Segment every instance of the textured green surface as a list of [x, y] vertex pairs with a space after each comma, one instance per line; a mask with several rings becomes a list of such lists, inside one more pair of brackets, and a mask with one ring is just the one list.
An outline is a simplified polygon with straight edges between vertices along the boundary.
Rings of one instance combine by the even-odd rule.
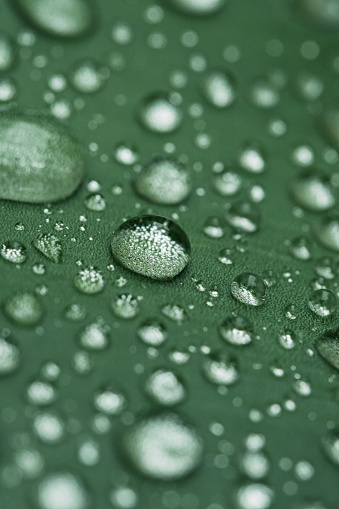
[[[289, 2], [262, 0], [229, 1], [223, 11], [215, 17], [196, 19], [180, 15], [163, 3], [164, 20], [153, 26], [142, 18], [149, 1], [97, 0], [97, 28], [92, 34], [75, 41], [56, 40], [36, 32], [36, 41], [30, 52], [18, 53], [15, 67], [10, 73], [19, 88], [16, 101], [21, 109], [45, 109], [44, 95], [50, 75], [61, 72], [68, 75], [76, 63], [89, 57], [107, 65], [112, 50], [123, 54], [127, 65], [121, 73], [112, 72], [101, 92], [83, 96], [85, 105], [65, 123], [86, 149], [87, 176], [84, 185], [68, 200], [49, 206], [0, 201], [1, 241], [18, 240], [28, 248], [28, 260], [18, 267], [0, 259], [1, 303], [13, 292], [47, 286], [48, 292], [39, 298], [46, 312], [40, 326], [29, 330], [12, 325], [1, 312], [1, 326], [10, 329], [22, 352], [22, 363], [16, 374], [0, 379], [0, 462], [0, 504], [7, 509], [29, 508], [38, 479], [14, 482], [10, 488], [5, 479], [21, 434], [28, 434], [45, 459], [45, 472], [61, 468], [80, 474], [88, 487], [94, 508], [109, 508], [108, 491], [128, 474], [129, 485], [137, 491], [140, 509], [165, 508], [164, 493], [173, 490], [182, 496], [190, 493], [199, 498], [199, 508], [206, 509], [214, 502], [226, 509], [233, 508], [236, 489], [246, 481], [236, 464], [247, 433], [262, 433], [266, 438], [266, 449], [272, 467], [265, 483], [275, 491], [274, 509], [299, 508], [307, 500], [322, 500], [326, 509], [338, 508], [338, 469], [325, 458], [319, 439], [338, 418], [338, 381], [334, 370], [317, 355], [306, 354], [321, 334], [337, 325], [337, 316], [325, 320], [313, 315], [306, 305], [314, 275], [314, 261], [302, 262], [291, 257], [284, 242], [310, 230], [320, 222], [321, 214], [305, 212], [298, 218], [288, 194], [288, 183], [301, 170], [290, 160], [293, 147], [300, 142], [313, 146], [316, 164], [336, 173], [338, 163], [329, 166], [322, 157], [327, 145], [316, 125], [316, 114], [337, 100], [338, 78], [331, 66], [331, 59], [336, 53], [336, 32], [318, 29], [298, 15]], [[145, 375], [137, 373], [142, 365], [146, 374], [159, 366], [178, 370], [187, 387], [187, 399], [176, 410], [196, 426], [206, 442], [204, 460], [198, 471], [179, 483], [159, 483], [141, 478], [120, 456], [119, 439], [129, 420], [156, 409], [142, 391]], [[170, 282], [152, 281], [116, 266], [113, 272], [106, 269], [113, 261], [110, 248], [113, 232], [126, 219], [146, 212], [171, 217], [174, 212], [191, 240], [192, 259], [182, 274]], [[201, 231], [208, 216], [224, 216], [226, 203], [238, 200], [219, 197], [212, 189], [212, 165], [217, 161], [233, 163], [243, 142], [253, 138], [263, 146], [267, 159], [267, 173], [260, 175], [243, 174], [246, 181], [264, 186], [266, 197], [259, 205], [262, 218], [259, 232], [247, 236], [248, 249], [243, 253], [236, 249], [237, 241], [227, 225], [223, 239], [210, 239]], [[194, 188], [184, 207], [151, 205], [135, 195], [131, 183], [135, 172], [112, 159], [113, 146], [122, 141], [136, 144], [142, 164], [156, 155], [164, 155], [164, 144], [171, 141], [176, 147], [174, 156], [186, 154]], [[65, 439], [59, 445], [43, 445], [32, 434], [32, 418], [36, 411], [24, 398], [28, 382], [38, 377], [43, 364], [52, 360], [60, 366], [61, 374], [57, 381], [58, 399], [53, 405], [71, 425]], [[137, 121], [138, 104], [150, 93], [170, 90], [169, 74], [176, 69], [187, 72], [188, 84], [182, 89], [184, 120], [177, 132], [165, 136], [147, 132]], [[203, 100], [200, 90], [202, 74], [189, 69], [189, 59], [194, 53], [205, 56], [208, 69], [224, 69], [233, 72], [236, 84], [236, 102], [230, 109], [218, 111]], [[223, 395], [202, 377], [200, 346], [226, 350], [238, 359], [240, 380]], [[84, 377], [76, 373], [72, 365], [80, 330], [100, 315], [110, 327], [111, 344], [105, 352], [90, 353], [94, 370]], [[112, 418], [112, 428], [105, 436], [92, 432], [93, 398], [96, 388], [111, 382], [127, 395], [128, 405], [125, 417]], [[257, 309], [236, 302], [230, 295], [230, 282], [240, 272], [262, 273], [269, 268], [278, 273], [277, 285], [268, 289], [266, 303]], [[162, 316], [169, 338], [154, 359], [135, 335], [139, 324], [146, 319], [161, 316], [161, 306], [171, 303], [183, 306], [189, 318], [180, 325]], [[248, 99], [252, 83], [278, 68], [288, 77], [278, 105], [271, 111], [258, 110]], [[218, 336], [218, 325], [234, 311], [248, 317], [253, 324], [256, 338], [247, 348], [228, 345]], [[79, 270], [78, 259], [101, 270], [106, 282], [103, 292], [92, 296], [80, 294], [72, 283]], [[62, 221], [66, 227], [57, 234], [63, 245], [62, 264], [53, 264], [31, 245], [40, 233], [54, 233], [54, 223]], [[325, 84], [321, 100], [310, 106], [297, 95], [295, 82], [300, 71], [311, 71]], [[129, 322], [114, 317], [109, 307], [112, 299], [123, 292], [142, 297], [139, 316]], [[101, 461], [91, 468], [81, 464], [77, 458], [78, 436], [94, 436], [101, 446]], [[0, 27], [13, 38], [28, 28], [8, 2], [0, 6]], [[204, 109], [202, 117], [212, 143], [205, 151], [194, 143], [199, 127], [186, 112], [192, 103], [201, 103]], [[99, 181], [107, 208], [99, 214], [85, 209], [86, 183], [93, 179]], [[297, 481], [293, 469], [284, 473], [278, 462], [285, 456], [295, 463], [305, 459], [314, 465], [315, 475], [310, 481]], [[133, 41], [121, 47], [110, 39], [111, 26], [122, 19], [132, 27]], [[225, 469], [213, 466], [220, 440], [232, 442], [235, 451]], [[168, 360], [168, 352], [174, 349], [184, 350], [193, 345], [196, 349], [187, 365], [178, 368]], [[292, 351], [282, 350], [277, 341], [278, 332], [290, 327], [301, 339]], [[87, 308], [87, 318], [79, 324], [65, 320], [64, 309], [76, 301]], [[266, 413], [272, 403], [282, 404], [287, 397], [295, 398], [297, 409], [272, 418]], [[311, 383], [312, 395], [304, 398], [293, 393], [294, 374]], [[319, 57], [308, 61], [299, 52], [305, 40], [316, 41], [320, 49]], [[269, 119], [282, 118], [288, 127], [283, 137], [273, 137], [267, 129]], [[239, 62], [226, 64], [221, 53], [227, 45], [236, 45], [242, 54]], [[165, 33], [168, 45], [163, 49], [149, 48], [147, 38], [153, 32]], [[185, 48], [180, 41], [183, 32], [194, 30], [200, 39], [195, 48]], [[281, 40], [284, 51], [280, 57], [269, 56], [265, 48], [272, 38]], [[233, 265], [221, 265], [217, 255], [224, 246], [232, 250]], [[212, 421], [224, 424], [224, 436], [216, 437], [208, 429]], [[298, 318], [292, 321], [285, 317], [285, 307], [292, 303], [297, 306]], [[316, 243], [312, 246], [313, 260], [331, 253]], [[48, 65], [40, 70], [33, 66], [34, 56], [46, 55]], [[280, 380], [272, 375], [269, 368], [277, 362], [286, 372]], [[263, 421], [254, 424], [249, 418], [250, 409], [260, 409]], [[34, 263], [45, 263], [46, 275], [38, 276], [32, 272]], [[69, 87], [59, 95], [72, 101], [80, 95]], [[287, 481], [297, 482], [297, 492], [291, 495], [285, 494]], [[90, 123], [99, 113], [104, 120], [93, 130]], [[94, 142], [100, 147], [95, 155], [89, 154], [88, 145]], [[201, 281], [207, 291], [199, 292], [193, 279]], [[121, 195], [112, 194], [112, 186], [122, 186]], [[219, 298], [210, 297], [208, 291], [217, 288]], [[126, 286], [118, 288], [118, 278], [126, 278]], [[81, 215], [86, 216], [85, 231], [81, 231]], [[14, 230], [17, 222], [24, 223], [24, 231]], [[203, 197], [195, 190], [205, 189]]]

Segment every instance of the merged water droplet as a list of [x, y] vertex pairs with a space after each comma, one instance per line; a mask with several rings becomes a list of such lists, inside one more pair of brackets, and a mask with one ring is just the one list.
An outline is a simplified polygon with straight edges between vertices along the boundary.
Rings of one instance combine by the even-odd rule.
[[186, 390], [181, 380], [174, 372], [163, 369], [158, 369], [151, 374], [145, 382], [144, 389], [146, 393], [154, 402], [167, 407], [176, 405], [184, 400], [186, 395]]
[[55, 263], [59, 263], [62, 258], [62, 245], [58, 237], [53, 234], [49, 233], [47, 234], [42, 234], [37, 237], [33, 243], [34, 247], [39, 250], [42, 254]]
[[247, 318], [240, 315], [228, 317], [223, 321], [219, 328], [219, 332], [222, 338], [226, 341], [231, 344], [240, 346], [249, 344], [252, 340], [253, 334], [253, 327], [251, 323]]
[[145, 99], [142, 103], [139, 109], [139, 119], [144, 127], [153, 132], [158, 133], [172, 133], [181, 125], [183, 117], [180, 107], [171, 101], [170, 97], [164, 94], [155, 94]]
[[42, 319], [43, 313], [43, 309], [40, 303], [34, 294], [27, 292], [19, 292], [14, 294], [13, 294], [6, 299], [4, 305], [4, 310], [6, 314], [16, 325], [25, 326], [34, 326]]
[[309, 308], [317, 315], [321, 317], [326, 317], [331, 316], [335, 314], [337, 310], [337, 299], [332, 291], [323, 289], [319, 289], [314, 292], [309, 298], [308, 303]]
[[77, 289], [83, 293], [90, 295], [96, 294], [102, 291], [104, 287], [105, 282], [101, 272], [94, 267], [90, 266], [90, 267], [82, 269], [74, 279], [74, 284]]
[[81, 480], [76, 477], [72, 474], [68, 472], [50, 473], [40, 481], [37, 491], [37, 499], [40, 509], [87, 509], [89, 505], [89, 496]]
[[316, 340], [315, 346], [320, 355], [330, 364], [334, 367], [339, 370], [339, 330], [337, 329], [328, 332], [323, 335]]
[[59, 0], [56, 2], [53, 0], [15, 0], [14, 2], [29, 21], [37, 28], [53, 36], [64, 38], [71, 38], [80, 36], [89, 30], [93, 24], [93, 13], [90, 7], [90, 3], [84, 0]]
[[160, 480], [169, 481], [180, 479], [188, 474], [198, 466], [202, 458], [203, 447], [201, 438], [193, 427], [187, 425], [175, 414], [165, 414], [163, 415], [147, 418], [133, 426], [133, 428], [126, 433], [123, 439], [123, 443], [126, 454], [135, 468], [141, 473], [151, 478]]
[[190, 177], [188, 172], [180, 163], [168, 158], [156, 159], [144, 166], [141, 172], [136, 178], [134, 182], [134, 187], [138, 194], [149, 201], [162, 205], [174, 205], [180, 203], [186, 199], [190, 193], [192, 186]]
[[242, 273], [233, 280], [231, 284], [231, 292], [234, 298], [240, 302], [249, 305], [258, 306], [263, 305], [266, 297], [266, 286], [262, 278], [256, 274], [250, 273]]
[[317, 212], [327, 210], [334, 206], [335, 202], [335, 198], [329, 175], [323, 174], [316, 170], [308, 170], [297, 177], [292, 183], [290, 189], [291, 194], [296, 204], [306, 209]]
[[24, 245], [17, 241], [7, 241], [2, 245], [1, 252], [1, 257], [6, 260], [12, 263], [16, 264], [20, 264], [25, 262], [27, 258], [27, 251]]
[[188, 14], [200, 16], [204, 16], [216, 13], [224, 6], [226, 0], [167, 0], [168, 3], [182, 12]]
[[162, 280], [170, 279], [179, 274], [186, 266], [190, 257], [190, 242], [185, 232], [179, 225], [172, 221], [160, 216], [149, 215], [132, 218], [123, 223], [114, 233], [111, 247], [114, 258], [123, 266], [137, 273], [149, 277], [153, 279]]
[[232, 385], [239, 380], [239, 374], [236, 360], [230, 357], [226, 354], [221, 354], [217, 353], [204, 358], [202, 366], [203, 373], [207, 380], [214, 384], [227, 386]]
[[235, 102], [236, 95], [234, 79], [229, 73], [223, 72], [211, 72], [204, 78], [202, 86], [202, 91], [204, 96], [210, 104], [218, 108], [226, 108]]
[[244, 201], [240, 201], [233, 204], [225, 214], [225, 218], [228, 224], [235, 229], [243, 231], [249, 233], [253, 233], [257, 231], [260, 226], [261, 216], [259, 208], [254, 204], [250, 202]]
[[82, 150], [78, 144], [70, 135], [66, 129], [58, 124], [54, 119], [38, 113], [6, 113], [2, 112], [0, 116], [0, 198], [31, 203], [38, 203], [59, 201], [71, 195], [80, 184], [84, 176], [84, 166]]

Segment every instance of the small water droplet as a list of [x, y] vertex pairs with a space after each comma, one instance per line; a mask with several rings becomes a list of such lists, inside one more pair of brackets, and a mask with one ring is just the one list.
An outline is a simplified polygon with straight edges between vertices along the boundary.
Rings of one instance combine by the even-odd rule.
[[252, 340], [253, 332], [253, 327], [250, 321], [246, 318], [240, 315], [235, 316], [231, 316], [225, 319], [222, 323], [219, 328], [219, 332], [222, 338], [226, 341], [231, 344], [240, 346], [249, 344]]
[[137, 335], [141, 341], [147, 345], [157, 347], [164, 343], [167, 337], [167, 332], [165, 326], [161, 323], [154, 319], [149, 319], [140, 325], [137, 330]]
[[59, 239], [54, 235], [49, 233], [47, 234], [42, 234], [37, 237], [33, 243], [34, 247], [39, 250], [42, 254], [55, 263], [60, 263], [62, 258], [62, 245]]
[[82, 269], [74, 279], [74, 284], [77, 289], [81, 292], [90, 295], [96, 294], [102, 291], [104, 287], [105, 282], [101, 272], [94, 267], [90, 266], [90, 267]]
[[27, 292], [18, 292], [10, 296], [5, 300], [4, 309], [7, 315], [16, 325], [25, 326], [34, 326], [42, 319], [43, 313], [42, 306], [34, 294]]
[[235, 229], [249, 233], [254, 233], [259, 229], [261, 217], [260, 211], [257, 205], [250, 202], [244, 201], [240, 201], [231, 205], [231, 206], [224, 216], [228, 224]]
[[315, 212], [328, 210], [335, 205], [335, 199], [329, 175], [323, 174], [316, 170], [308, 170], [297, 177], [291, 184], [290, 189], [293, 198], [297, 205], [301, 207]]
[[336, 313], [337, 309], [337, 300], [335, 296], [332, 291], [320, 289], [315, 291], [309, 298], [308, 303], [309, 308], [317, 315], [321, 317], [325, 317], [332, 316]]
[[120, 318], [126, 319], [130, 319], [134, 318], [139, 314], [140, 310], [138, 300], [129, 294], [122, 294], [112, 300], [111, 304], [111, 308], [115, 315]]
[[203, 94], [209, 103], [214, 106], [218, 108], [226, 108], [230, 106], [235, 100], [236, 96], [234, 79], [229, 73], [223, 72], [216, 72], [211, 72], [204, 78], [202, 86], [202, 90]]
[[186, 395], [186, 390], [182, 382], [174, 372], [163, 369], [158, 369], [151, 374], [145, 382], [144, 389], [146, 393], [154, 402], [166, 407], [176, 405], [184, 400]]
[[139, 117], [140, 121], [145, 128], [156, 133], [170, 133], [178, 129], [182, 122], [183, 116], [181, 109], [171, 101], [170, 97], [164, 94], [155, 94], [145, 99], [139, 109]]
[[250, 273], [242, 273], [233, 280], [231, 284], [231, 292], [234, 298], [240, 302], [246, 304], [255, 306], [259, 306], [263, 304], [265, 300], [266, 296], [266, 286], [262, 278], [256, 274]]
[[81, 481], [71, 473], [67, 472], [50, 473], [41, 480], [38, 486], [37, 493], [38, 504], [40, 509], [87, 509], [89, 505], [89, 499], [87, 491]]
[[226, 354], [215, 353], [209, 356], [204, 359], [202, 366], [203, 373], [207, 380], [214, 384], [227, 386], [232, 385], [239, 380], [239, 374], [236, 359], [231, 358]]

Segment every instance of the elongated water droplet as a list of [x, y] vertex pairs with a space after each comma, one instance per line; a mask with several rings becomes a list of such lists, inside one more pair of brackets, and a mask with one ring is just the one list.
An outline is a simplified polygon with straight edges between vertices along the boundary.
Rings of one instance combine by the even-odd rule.
[[1, 113], [0, 118], [0, 198], [31, 203], [53, 202], [61, 200], [72, 194], [80, 184], [84, 175], [84, 163], [81, 149], [77, 142], [69, 135], [68, 131], [51, 118], [38, 113]]
[[111, 247], [114, 258], [125, 267], [135, 272], [149, 277], [153, 279], [162, 280], [170, 279], [179, 274], [186, 266], [189, 260], [190, 254], [190, 245], [188, 237], [182, 228], [177, 224], [170, 220], [160, 216], [140, 216], [128, 220], [119, 227], [114, 233]]
[[9, 39], [6, 35], [2, 34], [0, 36], [0, 72], [4, 72], [9, 70], [12, 66], [14, 62], [15, 58], [15, 52], [14, 45], [11, 39]]

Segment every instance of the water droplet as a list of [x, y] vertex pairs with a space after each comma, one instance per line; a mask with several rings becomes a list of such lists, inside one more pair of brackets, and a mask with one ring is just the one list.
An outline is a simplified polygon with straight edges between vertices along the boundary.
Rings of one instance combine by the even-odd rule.
[[315, 230], [315, 234], [316, 238], [320, 244], [329, 249], [334, 251], [339, 252], [339, 215], [332, 215], [327, 217], [319, 224]]
[[246, 318], [240, 315], [235, 316], [231, 316], [225, 319], [222, 323], [219, 328], [219, 332], [222, 338], [226, 341], [231, 344], [240, 346], [249, 344], [252, 340], [253, 332], [253, 327], [250, 321]]
[[105, 82], [109, 75], [109, 72], [107, 68], [99, 65], [99, 64], [92, 60], [85, 60], [76, 66], [70, 76], [70, 81], [73, 87], [79, 92], [88, 94], [89, 93], [93, 93], [99, 91], [103, 86]]
[[266, 163], [263, 151], [256, 142], [249, 141], [244, 144], [239, 153], [238, 158], [238, 162], [241, 168], [253, 174], [259, 174], [263, 172], [266, 167]]
[[277, 282], [277, 274], [272, 270], [267, 270], [263, 272], [262, 276], [267, 287], [271, 287], [275, 285]]
[[235, 229], [249, 233], [254, 233], [259, 229], [261, 217], [260, 211], [258, 207], [254, 204], [250, 202], [244, 201], [233, 203], [225, 215], [225, 218], [228, 224]]
[[13, 42], [5, 35], [1, 33], [0, 38], [0, 72], [5, 72], [9, 70], [12, 66], [14, 62], [15, 58], [15, 51]]
[[123, 410], [126, 406], [127, 402], [125, 396], [119, 391], [111, 387], [106, 387], [98, 391], [97, 391], [94, 397], [94, 404], [96, 409], [108, 415], [113, 416], [119, 415]]
[[3, 337], [2, 338], [0, 334], [0, 374], [1, 376], [9, 374], [15, 371], [19, 365], [20, 361], [20, 351], [18, 347], [12, 341], [7, 338]]
[[56, 2], [53, 0], [15, 0], [15, 4], [19, 7], [24, 16], [35, 26], [39, 29], [53, 36], [64, 38], [78, 37], [88, 31], [91, 27], [93, 23], [93, 14], [89, 3], [82, 0], [60, 0]]
[[314, 267], [314, 270], [318, 276], [321, 276], [321, 278], [330, 279], [334, 279], [335, 277], [335, 268], [334, 261], [332, 258], [325, 256], [327, 257], [322, 257], [316, 260]]
[[293, 198], [297, 205], [301, 207], [315, 212], [329, 210], [335, 203], [335, 198], [333, 193], [333, 189], [331, 185], [330, 177], [315, 170], [307, 170], [292, 182], [290, 189]]
[[181, 125], [183, 117], [181, 109], [171, 101], [169, 97], [164, 94], [155, 94], [145, 99], [141, 105], [139, 112], [139, 118], [143, 126], [149, 130], [156, 133], [169, 133], [173, 132]]
[[117, 161], [122, 164], [126, 166], [129, 166], [134, 164], [138, 161], [139, 157], [139, 155], [137, 149], [134, 145], [127, 143], [120, 143], [115, 147], [114, 152], [114, 156]]
[[37, 406], [42, 406], [47, 405], [53, 402], [56, 398], [56, 392], [54, 387], [50, 383], [40, 380], [35, 380], [28, 386], [27, 391], [27, 395], [29, 402]]
[[224, 6], [225, 0], [167, 0], [168, 3], [182, 12], [188, 14], [200, 16], [204, 16], [216, 13]]
[[39, 250], [42, 254], [55, 263], [60, 263], [62, 256], [62, 246], [60, 241], [54, 234], [49, 233], [47, 234], [42, 234], [37, 237], [33, 243], [34, 247]]
[[96, 322], [90, 324], [81, 332], [79, 337], [79, 341], [82, 347], [89, 350], [103, 350], [108, 347], [109, 342], [109, 338], [108, 333], [109, 329], [99, 317]]
[[89, 498], [86, 490], [82, 482], [72, 474], [67, 472], [61, 472], [49, 474], [40, 481], [37, 492], [37, 498], [40, 509], [87, 509], [89, 505]]
[[265, 477], [268, 473], [270, 469], [270, 463], [266, 455], [261, 451], [247, 451], [240, 457], [240, 468], [244, 474], [254, 480], [259, 480]]
[[232, 252], [229, 248], [225, 248], [221, 250], [218, 255], [218, 260], [222, 263], [226, 265], [230, 265], [233, 264], [233, 256]]
[[17, 93], [17, 88], [15, 82], [10, 78], [2, 78], [4, 79], [0, 79], [0, 102], [8, 102], [14, 99]]
[[183, 401], [186, 395], [186, 391], [182, 382], [174, 372], [163, 369], [158, 369], [149, 376], [145, 383], [144, 389], [146, 393], [154, 402], [164, 406], [173, 406]]
[[334, 367], [339, 370], [339, 330], [337, 329], [326, 333], [322, 336], [317, 339], [315, 343], [316, 348], [320, 355], [330, 364]]
[[323, 436], [321, 440], [324, 452], [325, 452], [327, 457], [332, 461], [334, 465], [339, 466], [339, 429], [335, 429], [330, 431], [330, 432]]
[[265, 485], [257, 483], [253, 484], [248, 484], [240, 487], [236, 494], [236, 501], [238, 505], [239, 509], [269, 509], [272, 503], [274, 495], [272, 489]]
[[144, 166], [141, 172], [136, 178], [134, 182], [135, 189], [140, 196], [154, 203], [162, 205], [174, 205], [182, 202], [187, 198], [191, 191], [191, 182], [188, 171], [180, 164], [173, 160], [164, 158], [160, 159], [156, 159]]
[[77, 289], [83, 293], [90, 295], [96, 294], [102, 291], [105, 283], [101, 272], [94, 267], [90, 266], [90, 267], [82, 269], [74, 279], [74, 284]]
[[184, 230], [177, 224], [170, 220], [160, 216], [143, 216], [130, 219], [123, 223], [114, 233], [111, 246], [114, 258], [125, 267], [135, 272], [149, 277], [153, 279], [162, 280], [170, 279], [179, 274], [186, 266], [189, 260], [190, 254], [190, 242]]
[[337, 310], [337, 300], [335, 296], [332, 291], [320, 289], [315, 291], [309, 298], [308, 303], [309, 308], [317, 315], [321, 317], [325, 317], [334, 315]]
[[280, 95], [278, 90], [268, 81], [264, 80], [261, 80], [254, 83], [251, 89], [250, 98], [253, 104], [259, 108], [264, 109], [268, 109], [272, 108], [277, 105], [280, 99]]
[[138, 300], [131, 295], [122, 294], [115, 298], [111, 303], [111, 308], [115, 315], [120, 318], [126, 319], [130, 319], [134, 318], [139, 314], [140, 310]]
[[311, 395], [312, 391], [310, 383], [304, 380], [298, 379], [300, 380], [296, 380], [293, 384], [293, 388], [298, 395], [305, 397], [307, 397]]
[[51, 118], [38, 113], [6, 113], [2, 112], [0, 121], [0, 197], [4, 199], [33, 203], [52, 202], [61, 200], [72, 194], [80, 184], [84, 175], [84, 169], [82, 153], [80, 146], [69, 134], [67, 130]]
[[167, 337], [167, 332], [164, 325], [155, 319], [149, 319], [140, 325], [137, 330], [137, 335], [142, 342], [150, 346], [154, 346], [155, 347], [159, 346], [164, 343]]
[[118, 509], [134, 509], [137, 507], [138, 499], [137, 495], [134, 490], [128, 487], [119, 487], [112, 490], [110, 496], [110, 500], [114, 507]]
[[278, 336], [278, 341], [279, 343], [283, 348], [288, 350], [294, 348], [296, 343], [296, 339], [295, 335], [293, 331], [289, 329], [288, 329], [281, 331]]
[[235, 100], [236, 96], [234, 80], [232, 76], [228, 73], [222, 72], [211, 72], [203, 79], [202, 90], [204, 95], [208, 102], [212, 105], [218, 108], [226, 108], [230, 106]]
[[36, 434], [40, 440], [44, 442], [49, 444], [53, 444], [59, 442], [63, 437], [65, 433], [65, 424], [59, 415], [54, 411], [50, 411], [39, 412], [34, 418], [33, 425], [33, 429]]
[[204, 359], [202, 366], [203, 373], [205, 376], [211, 383], [219, 385], [226, 385], [224, 386], [232, 385], [239, 380], [239, 374], [237, 366], [235, 359], [231, 358], [226, 354], [221, 354], [217, 353], [209, 356]]
[[26, 249], [24, 245], [17, 241], [7, 241], [3, 243], [1, 250], [1, 254], [2, 258], [12, 263], [19, 264], [26, 262], [27, 256]]
[[165, 304], [161, 309], [162, 314], [173, 321], [180, 324], [181, 323], [187, 318], [187, 315], [185, 311], [181, 306], [174, 304]]
[[96, 194], [92, 194], [87, 197], [84, 202], [85, 205], [87, 209], [92, 211], [99, 212], [103, 211], [106, 207], [106, 203], [105, 200], [101, 194], [97, 193]]
[[233, 280], [231, 284], [231, 292], [234, 298], [240, 302], [246, 304], [255, 306], [259, 306], [263, 304], [265, 300], [266, 296], [266, 286], [262, 278], [256, 274], [250, 273], [242, 273]]
[[309, 260], [312, 256], [312, 243], [307, 237], [301, 236], [298, 237], [292, 240], [290, 247], [290, 251], [291, 253], [296, 259], [305, 261]]
[[227, 169], [221, 173], [216, 175], [213, 179], [213, 187], [217, 193], [223, 196], [232, 196], [236, 194], [240, 191], [243, 181], [239, 174], [232, 170]]
[[224, 236], [225, 233], [223, 224], [219, 218], [215, 216], [207, 218], [207, 219], [204, 224], [203, 228], [203, 232], [209, 237], [214, 239], [218, 239]]
[[73, 322], [81, 321], [86, 318], [87, 312], [85, 307], [80, 304], [76, 303], [69, 305], [65, 310], [65, 316], [68, 320], [75, 321]]
[[14, 294], [13, 294], [6, 299], [4, 306], [4, 310], [9, 318], [17, 325], [24, 326], [34, 326], [42, 319], [43, 313], [42, 306], [35, 296], [35, 295], [28, 292], [19, 292]]
[[195, 429], [187, 425], [175, 414], [166, 414], [158, 416], [147, 418], [133, 426], [134, 427], [125, 434], [123, 441], [125, 452], [136, 469], [148, 477], [168, 481], [179, 479], [187, 475], [199, 465], [202, 455], [202, 441]]

